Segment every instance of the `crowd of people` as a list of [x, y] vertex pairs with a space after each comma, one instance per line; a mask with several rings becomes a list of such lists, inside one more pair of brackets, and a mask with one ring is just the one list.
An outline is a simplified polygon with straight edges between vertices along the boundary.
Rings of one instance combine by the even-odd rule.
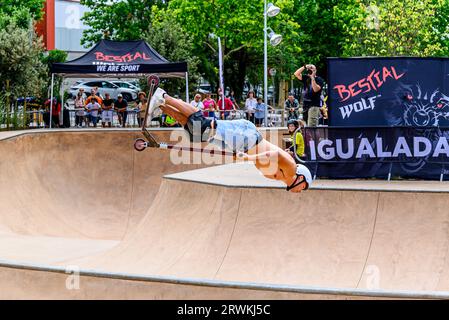
[[[309, 64], [298, 69], [294, 74], [303, 84], [301, 95], [296, 99], [294, 93], [290, 93], [284, 103], [285, 114], [289, 131], [291, 135], [290, 139], [291, 143], [287, 151], [291, 153], [296, 152], [299, 157], [304, 156], [304, 145], [303, 130], [305, 126], [312, 127], [327, 123], [327, 109], [323, 95], [324, 80], [318, 76], [316, 66]], [[145, 92], [140, 92], [136, 101], [127, 101], [120, 93], [115, 100], [107, 93], [103, 96], [99, 93], [98, 88], [92, 88], [90, 94], [86, 94], [81, 87], [74, 100], [75, 111], [75, 126], [79, 128], [84, 127], [97, 127], [100, 120], [102, 127], [112, 127], [115, 113], [120, 127], [127, 128], [129, 109], [136, 113], [137, 125], [142, 126], [147, 108], [148, 100]], [[212, 119], [229, 120], [234, 119], [237, 111], [247, 119], [258, 127], [265, 125], [265, 113], [274, 109], [270, 106], [266, 106], [261, 97], [257, 97], [254, 91], [249, 91], [241, 108], [238, 103], [232, 90], [225, 97], [219, 88], [216, 101], [210, 93], [203, 94], [197, 93], [190, 103], [194, 107], [200, 110], [206, 118]], [[173, 117], [163, 114], [150, 120], [158, 120], [161, 127], [175, 127], [180, 126]], [[54, 103], [52, 118], [57, 127], [57, 118], [60, 111], [60, 104]]]
[[98, 88], [93, 88], [89, 96], [85, 94], [84, 89], [80, 88], [75, 98], [75, 126], [80, 128], [84, 126], [87, 127], [91, 126], [96, 127], [101, 117], [102, 127], [112, 127], [114, 112], [117, 114], [119, 125], [122, 127], [127, 127], [128, 109], [131, 105], [138, 113], [137, 119], [139, 126], [141, 125], [144, 117], [148, 101], [145, 92], [139, 92], [137, 101], [129, 102], [120, 94], [118, 94], [117, 99], [112, 99], [109, 93], [105, 93], [103, 98], [98, 92]]

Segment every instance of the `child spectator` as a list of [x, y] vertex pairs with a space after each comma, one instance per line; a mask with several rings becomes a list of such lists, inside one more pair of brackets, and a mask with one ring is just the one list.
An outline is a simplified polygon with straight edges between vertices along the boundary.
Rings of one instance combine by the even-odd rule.
[[264, 103], [262, 102], [262, 98], [257, 98], [257, 103], [254, 109], [255, 113], [254, 114], [256, 127], [261, 127], [264, 122], [265, 116], [266, 107]]
[[93, 124], [94, 127], [97, 127], [98, 115], [99, 110], [100, 108], [100, 104], [98, 103], [96, 98], [92, 98], [89, 103], [86, 107], [90, 114], [90, 120]]
[[[301, 131], [304, 127], [304, 123], [305, 122], [292, 119], [288, 121], [288, 130], [291, 136], [291, 145], [288, 149], [284, 150], [287, 152], [297, 161], [295, 156], [294, 153], [294, 147], [295, 149], [294, 143], [296, 146], [296, 153], [298, 157], [303, 157], [304, 155], [305, 148], [304, 139], [303, 135]], [[298, 126], [301, 126], [301, 130], [296, 130], [300, 127]]]
[[210, 93], [208, 93], [205, 95], [205, 99], [203, 101], [203, 115], [207, 118], [211, 119], [215, 119], [215, 112], [217, 109], [215, 100], [212, 99]]

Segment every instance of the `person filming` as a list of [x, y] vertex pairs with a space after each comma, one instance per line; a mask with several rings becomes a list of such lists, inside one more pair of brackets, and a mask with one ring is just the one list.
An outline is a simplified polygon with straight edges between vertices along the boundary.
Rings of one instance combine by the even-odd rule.
[[299, 80], [303, 82], [303, 92], [304, 96], [303, 103], [303, 120], [307, 123], [309, 127], [314, 127], [318, 126], [320, 115], [321, 97], [322, 89], [324, 85], [324, 81], [321, 77], [317, 76], [317, 71], [316, 67], [312, 64], [308, 64], [298, 69], [294, 74]]

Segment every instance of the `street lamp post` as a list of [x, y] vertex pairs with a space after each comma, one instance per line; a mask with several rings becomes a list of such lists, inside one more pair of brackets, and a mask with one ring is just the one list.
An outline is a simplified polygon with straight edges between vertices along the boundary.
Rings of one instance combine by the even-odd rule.
[[222, 94], [221, 101], [222, 99], [222, 110], [224, 110], [225, 106], [224, 95], [225, 97], [224, 82], [223, 62], [223, 56], [222, 49], [221, 38], [212, 33], [209, 35], [211, 38], [215, 38], [218, 40], [218, 44], [219, 64], [219, 87], [221, 88]]
[[[267, 17], [273, 17], [279, 14], [280, 8], [269, 2], [267, 6], [267, 0], [264, 0], [264, 93], [265, 115], [265, 126], [268, 126], [268, 73], [267, 50], [267, 39], [270, 38], [270, 44], [274, 46], [278, 45], [282, 40], [282, 36], [274, 33], [274, 31], [268, 28], [267, 23]], [[270, 31], [270, 33], [267, 32]]]

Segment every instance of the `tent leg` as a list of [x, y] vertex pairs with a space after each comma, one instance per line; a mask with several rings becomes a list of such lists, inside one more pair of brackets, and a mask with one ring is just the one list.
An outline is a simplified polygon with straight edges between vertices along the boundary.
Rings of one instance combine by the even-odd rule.
[[[60, 127], [63, 126], [64, 122], [64, 96], [62, 91], [61, 93], [61, 89], [60, 91], [61, 101], [61, 111], [59, 119], [60, 119], [59, 122]], [[63, 77], [62, 82], [63, 84], [64, 79]], [[64, 86], [62, 84], [60, 89]]]
[[190, 103], [189, 98], [189, 87], [188, 72], [185, 73], [186, 87], [186, 103]]
[[51, 84], [50, 102], [50, 108], [49, 113], [50, 111], [49, 118], [49, 127], [51, 130], [52, 126], [52, 120], [53, 102], [53, 95], [54, 79], [55, 75], [56, 74], [52, 73]]

